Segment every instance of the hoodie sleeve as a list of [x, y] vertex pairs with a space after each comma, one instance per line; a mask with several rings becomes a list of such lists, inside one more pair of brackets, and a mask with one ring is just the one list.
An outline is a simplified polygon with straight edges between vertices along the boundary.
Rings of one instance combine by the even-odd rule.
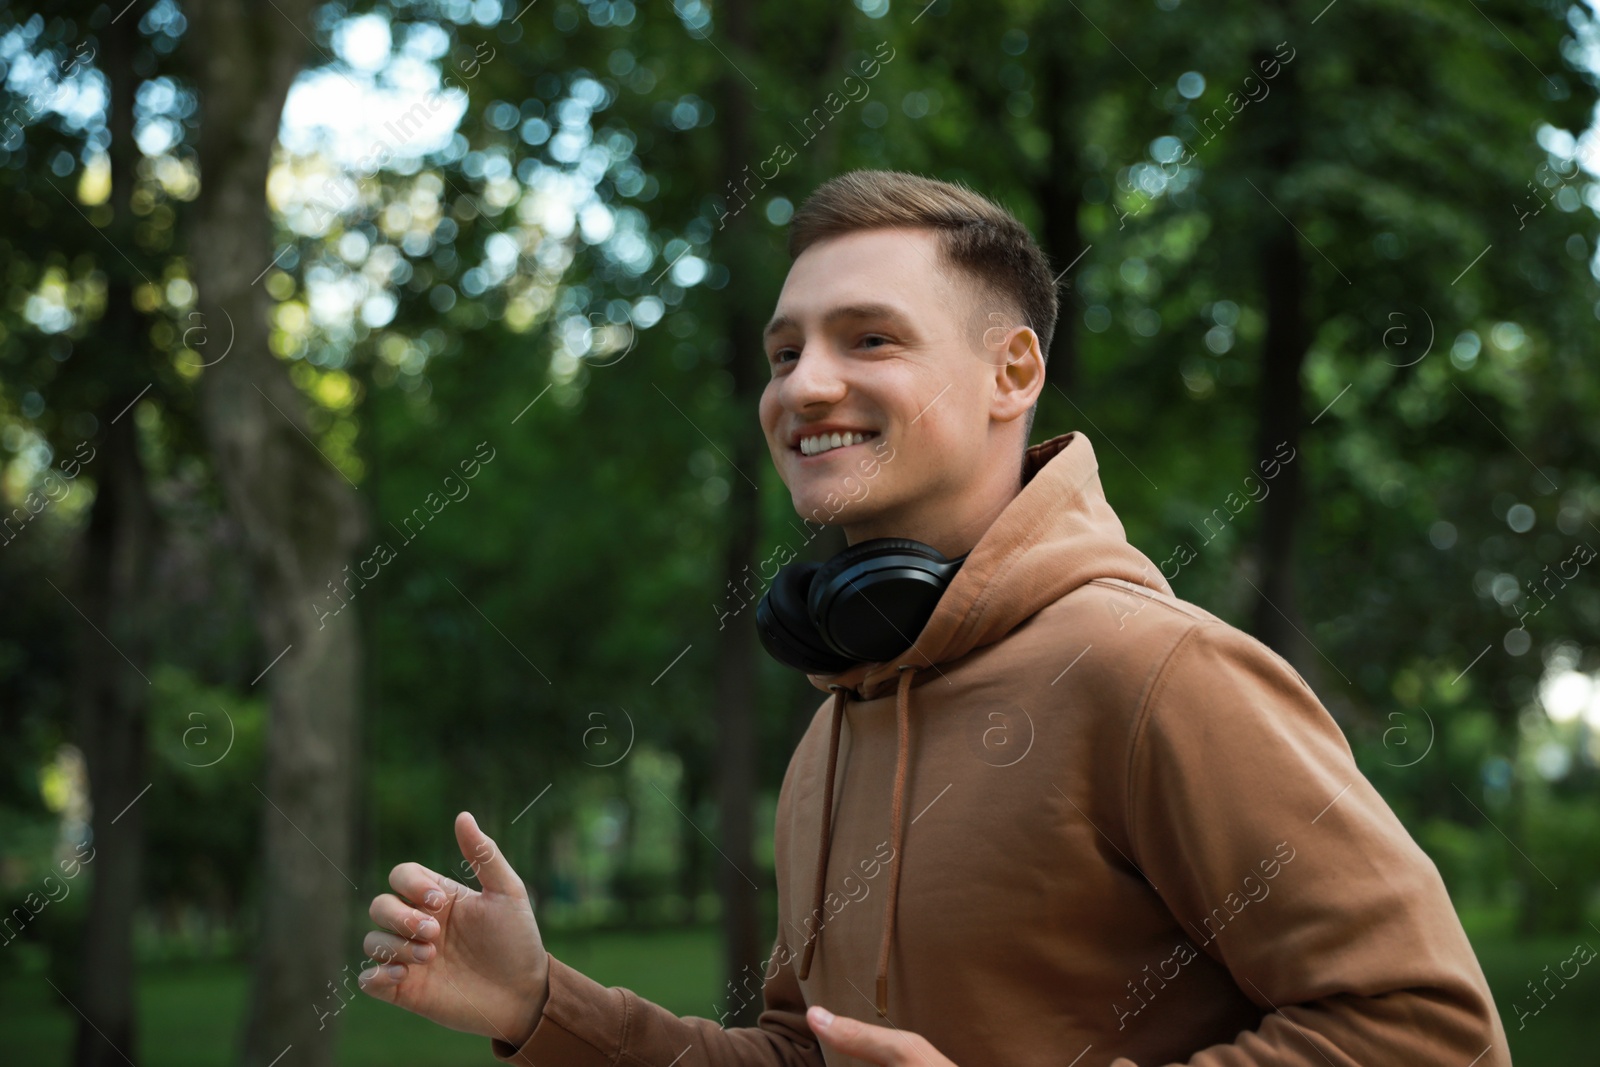
[[[1437, 870], [1358, 768], [1342, 731], [1296, 671], [1260, 641], [1222, 622], [1204, 622], [1184, 633], [1153, 682], [1129, 754], [1126, 820], [1134, 859], [1197, 947], [1224, 965], [1243, 994], [1265, 1014], [1256, 1028], [1198, 1052], [1186, 1062], [1194, 1067], [1373, 1067], [1377, 1065], [1510, 1067], [1506, 1037], [1487, 984]], [[1110, 1067], [1157, 1067], [1118, 1057]]]
[[753, 1027], [725, 1028], [709, 1018], [680, 1017], [624, 988], [603, 986], [551, 955], [549, 1000], [530, 1039], [518, 1049], [500, 1039], [491, 1039], [492, 1052], [502, 1062], [541, 1067], [609, 1067], [613, 1065], [672, 1065], [680, 1067], [823, 1067], [822, 1053], [805, 1020], [806, 1006], [789, 962], [773, 967], [791, 955], [780, 936], [763, 979], [764, 1010]]

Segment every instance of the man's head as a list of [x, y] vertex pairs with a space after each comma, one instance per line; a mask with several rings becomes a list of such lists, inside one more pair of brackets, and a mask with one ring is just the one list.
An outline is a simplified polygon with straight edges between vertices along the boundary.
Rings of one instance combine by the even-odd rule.
[[[853, 171], [826, 182], [799, 208], [790, 225], [789, 252], [794, 260], [764, 340], [771, 376], [760, 402], [760, 419], [773, 459], [800, 516], [843, 525], [850, 543], [878, 536], [913, 537], [954, 553], [966, 552], [1020, 487], [1021, 466], [1059, 306], [1048, 262], [1024, 226], [1000, 206], [962, 186], [898, 172]], [[864, 443], [812, 455], [811, 437], [850, 430], [867, 432]]]

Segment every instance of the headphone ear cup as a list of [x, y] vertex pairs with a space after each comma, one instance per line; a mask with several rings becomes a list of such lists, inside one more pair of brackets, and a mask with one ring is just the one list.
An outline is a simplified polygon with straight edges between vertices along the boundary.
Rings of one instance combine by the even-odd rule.
[[824, 642], [808, 609], [808, 596], [821, 563], [807, 561], [782, 566], [756, 607], [756, 619], [759, 638], [769, 654], [784, 665], [812, 674], [835, 674], [848, 669], [856, 662], [841, 655]]
[[965, 556], [952, 561], [928, 544], [906, 538], [877, 538], [852, 545], [825, 563], [812, 579], [807, 595], [808, 613], [824, 646], [852, 663], [889, 661], [911, 646], [925, 625]]

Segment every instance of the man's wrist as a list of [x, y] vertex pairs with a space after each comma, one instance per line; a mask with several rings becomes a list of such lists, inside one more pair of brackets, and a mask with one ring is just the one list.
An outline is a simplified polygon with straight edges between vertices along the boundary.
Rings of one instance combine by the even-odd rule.
[[530, 1040], [542, 1018], [544, 1009], [549, 1000], [549, 980], [550, 970], [547, 952], [532, 976], [533, 981], [526, 997], [526, 1002], [531, 1005], [513, 1045], [519, 1048]]

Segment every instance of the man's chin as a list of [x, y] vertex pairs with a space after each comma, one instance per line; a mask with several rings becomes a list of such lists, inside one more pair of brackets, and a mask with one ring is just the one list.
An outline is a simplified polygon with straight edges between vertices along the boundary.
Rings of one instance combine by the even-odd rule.
[[870, 492], [864, 495], [858, 482], [853, 496], [840, 491], [807, 492], [803, 494], [791, 494], [791, 501], [798, 515], [809, 522], [846, 527], [871, 523], [883, 510], [877, 501], [872, 501]]

